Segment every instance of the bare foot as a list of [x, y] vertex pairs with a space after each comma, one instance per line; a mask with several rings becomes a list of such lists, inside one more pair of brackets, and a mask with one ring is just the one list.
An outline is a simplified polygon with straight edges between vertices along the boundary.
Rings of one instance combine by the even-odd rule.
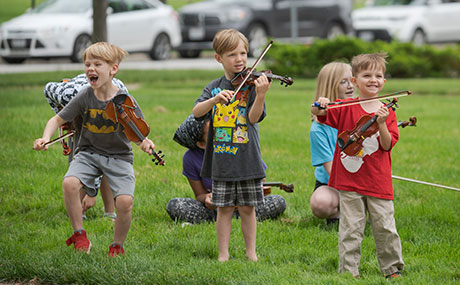
[[246, 258], [248, 261], [257, 262], [258, 261], [258, 257], [255, 255], [253, 256], [246, 256]]
[[221, 262], [225, 262], [229, 260], [229, 256], [227, 255], [220, 256], [219, 254], [218, 261]]

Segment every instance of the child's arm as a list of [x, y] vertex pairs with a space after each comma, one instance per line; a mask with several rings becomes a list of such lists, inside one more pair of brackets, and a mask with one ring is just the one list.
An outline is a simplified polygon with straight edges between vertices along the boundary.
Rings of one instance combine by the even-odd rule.
[[387, 127], [385, 122], [390, 113], [388, 108], [382, 105], [376, 113], [377, 116], [378, 114], [377, 123], [379, 128], [380, 138], [380, 144], [384, 150], [388, 151], [391, 147], [392, 139], [391, 135]]
[[213, 106], [219, 103], [222, 104], [227, 104], [231, 99], [233, 95], [233, 91], [228, 90], [224, 90], [220, 92], [220, 93], [213, 97], [208, 99], [208, 100], [201, 102], [195, 105], [192, 111], [193, 115], [197, 118], [203, 117], [205, 115], [210, 111]]
[[256, 88], [256, 97], [252, 107], [248, 115], [249, 121], [252, 125], [258, 122], [263, 112], [264, 108], [264, 103], [266, 95], [267, 92], [271, 85], [271, 83], [268, 79], [264, 73], [262, 73], [262, 74], [258, 79], [254, 81]]
[[44, 130], [42, 137], [35, 140], [34, 143], [33, 149], [38, 151], [43, 150], [47, 151], [48, 147], [49, 146], [45, 146], [45, 143], [49, 141], [53, 135], [61, 125], [67, 122], [60, 117], [61, 116], [55, 115], [48, 121]]
[[319, 103], [322, 108], [320, 109], [319, 107], [311, 105], [311, 113], [316, 116], [325, 116], [327, 113], [327, 107], [330, 102], [331, 101], [327, 98], [323, 97], [319, 97], [317, 103]]
[[190, 178], [187, 178], [196, 198], [196, 200], [202, 202], [209, 209], [213, 210], [217, 207], [212, 204], [211, 192], [210, 194], [205, 188], [201, 180], [194, 180]]

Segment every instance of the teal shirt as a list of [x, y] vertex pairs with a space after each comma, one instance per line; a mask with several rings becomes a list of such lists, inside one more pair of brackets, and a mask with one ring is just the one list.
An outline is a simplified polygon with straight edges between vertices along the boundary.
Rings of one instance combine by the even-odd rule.
[[316, 167], [315, 172], [315, 179], [322, 183], [327, 184], [329, 179], [329, 175], [323, 165], [325, 163], [333, 160], [334, 152], [336, 144], [338, 131], [330, 126], [313, 121], [310, 130], [310, 141], [311, 155], [312, 165]]

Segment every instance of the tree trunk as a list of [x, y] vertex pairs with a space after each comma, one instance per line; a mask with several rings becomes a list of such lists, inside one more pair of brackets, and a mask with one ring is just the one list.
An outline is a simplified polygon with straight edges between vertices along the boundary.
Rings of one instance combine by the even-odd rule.
[[107, 24], [106, 20], [107, 16], [107, 9], [108, 5], [107, 0], [93, 0], [93, 33], [92, 38], [93, 42], [99, 42], [103, 41], [106, 42], [107, 40]]

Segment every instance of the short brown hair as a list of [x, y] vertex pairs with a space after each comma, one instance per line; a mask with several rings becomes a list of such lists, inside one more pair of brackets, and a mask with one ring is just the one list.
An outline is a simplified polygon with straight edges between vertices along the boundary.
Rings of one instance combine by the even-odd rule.
[[386, 71], [386, 66], [387, 62], [386, 60], [387, 56], [387, 52], [379, 52], [381, 53], [365, 54], [361, 54], [353, 57], [351, 62], [352, 64], [352, 72], [355, 77], [360, 71], [370, 69], [382, 69], [383, 73], [387, 72]]
[[241, 41], [242, 43], [243, 41], [246, 51], [250, 50], [249, 49], [249, 44], [247, 38], [240, 32], [234, 29], [227, 29], [219, 31], [214, 37], [213, 42], [213, 48], [216, 53], [220, 55], [226, 52], [231, 51], [237, 48]]
[[84, 51], [83, 56], [83, 61], [90, 57], [100, 59], [110, 64], [119, 64], [124, 57], [129, 54], [125, 50], [119, 47], [109, 43], [105, 42], [98, 42], [91, 45]]

